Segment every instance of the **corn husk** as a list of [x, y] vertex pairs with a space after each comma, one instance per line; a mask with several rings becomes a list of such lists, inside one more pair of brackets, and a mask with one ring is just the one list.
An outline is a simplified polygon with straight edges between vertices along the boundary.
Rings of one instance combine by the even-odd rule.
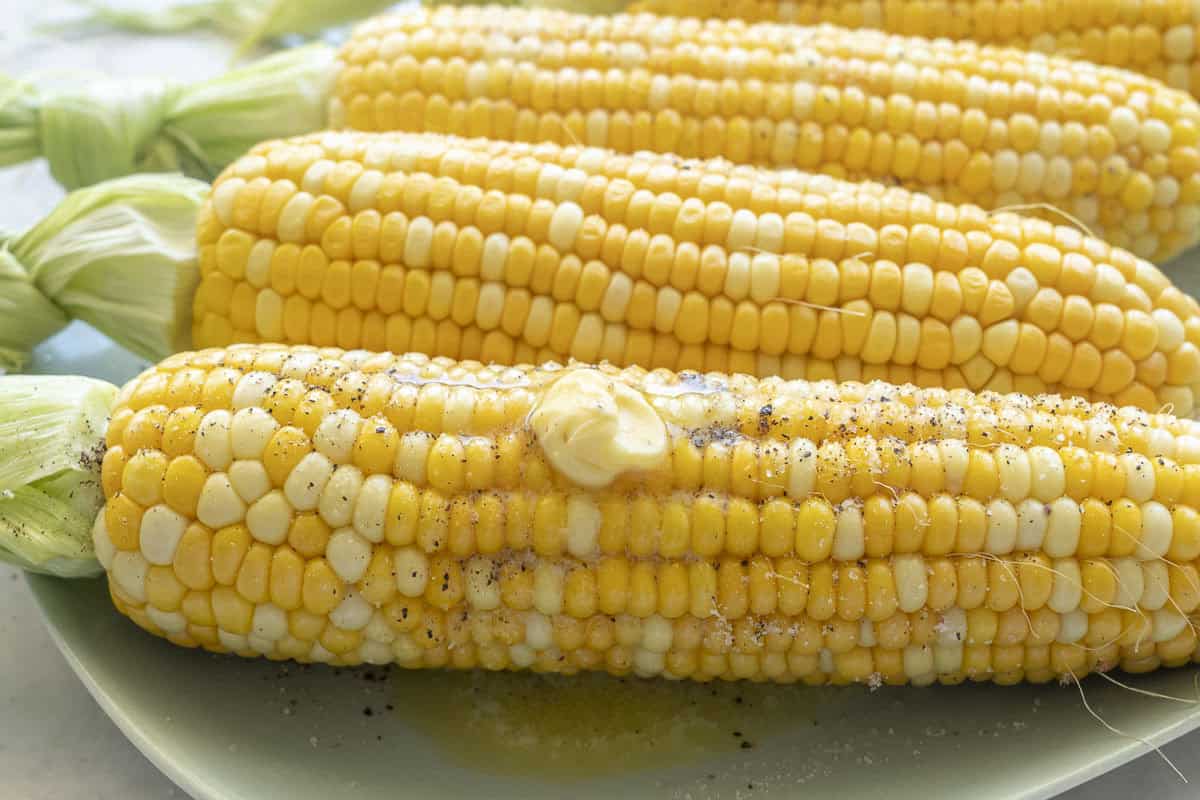
[[66, 577], [83, 577], [101, 571], [92, 547], [91, 528], [104, 500], [100, 482], [100, 467], [104, 449], [104, 433], [117, 388], [105, 382], [79, 377], [45, 376], [0, 376], [0, 560], [31, 570]]
[[261, 141], [312, 132], [325, 126], [327, 102], [335, 72], [335, 52], [328, 45], [314, 44], [273, 55], [205, 81], [187, 85], [160, 79], [76, 81], [64, 86], [44, 86], [0, 77], [0, 167], [44, 156], [56, 180], [69, 189], [140, 172], [180, 172], [209, 182], [233, 160]]
[[9, 239], [0, 250], [0, 367], [8, 371], [20, 370], [27, 362], [32, 348], [74, 319], [84, 320], [143, 358], [155, 361], [186, 347], [190, 338], [191, 304], [198, 278], [194, 234], [197, 215], [208, 190], [207, 184], [177, 175], [139, 175], [107, 182], [69, 194], [50, 215], [21, 235]]
[[85, 4], [90, 10], [93, 19], [123, 29], [151, 33], [174, 33], [200, 27], [210, 27], [240, 39], [239, 50], [244, 51], [260, 43], [290, 35], [310, 36], [369, 16], [395, 4], [396, 0], [268, 0], [190, 0], [160, 3], [147, 7], [136, 7], [99, 0], [89, 0]]

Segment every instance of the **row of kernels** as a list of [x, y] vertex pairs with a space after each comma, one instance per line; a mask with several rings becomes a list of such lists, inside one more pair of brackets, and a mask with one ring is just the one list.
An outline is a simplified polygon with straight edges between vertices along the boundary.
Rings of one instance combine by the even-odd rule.
[[[985, 166], [946, 175], [948, 164], [940, 143], [925, 143], [908, 133], [897, 138], [886, 132], [873, 135], [863, 127], [854, 131], [826, 130], [814, 123], [777, 123], [767, 120], [680, 117], [677, 112], [591, 112], [586, 118], [579, 112], [539, 114], [529, 109], [517, 110], [510, 100], [450, 104], [438, 95], [428, 98], [411, 92], [398, 101], [389, 93], [374, 99], [359, 95], [349, 104], [351, 125], [368, 129], [421, 129], [458, 135], [505, 136], [522, 140], [549, 139], [560, 143], [582, 138], [590, 144], [628, 151], [641, 149], [674, 150], [686, 157], [754, 161], [824, 171], [840, 178], [898, 176], [917, 189], [939, 189], [947, 185], [970, 191], [972, 175], [981, 174]], [[976, 154], [990, 162], [991, 174], [1012, 176], [1013, 188], [998, 191], [1014, 204], [1053, 201], [1069, 193], [1073, 166], [1058, 155], [1047, 164], [1039, 154], [1029, 153], [1011, 170], [999, 169], [988, 154]], [[1190, 207], [1175, 205], [1172, 179], [1153, 180], [1141, 172], [1129, 172], [1112, 195], [1120, 198], [1126, 214], [1144, 210], [1158, 197], [1164, 208], [1182, 211]], [[1185, 213], [1168, 224], [1169, 237], [1135, 235], [1125, 230], [1123, 217], [1101, 227], [1101, 233], [1116, 235], [1140, 256], [1162, 258], [1177, 251], [1164, 249], [1191, 241], [1191, 233], [1183, 225]]]
[[[634, 158], [596, 149], [468, 140], [425, 134], [394, 134], [371, 140], [370, 148], [352, 134], [320, 134], [297, 141], [325, 143], [326, 151], [342, 153], [350, 143], [358, 145], [341, 157], [369, 160], [380, 151], [391, 155], [382, 162], [371, 161], [381, 170], [425, 171], [460, 181], [469, 195], [481, 187], [543, 191], [549, 199], [576, 199], [588, 214], [604, 213], [607, 179], [622, 178], [650, 191], [637, 194], [621, 188], [622, 204], [640, 198], [644, 204], [665, 193], [750, 210], [756, 217], [774, 212], [786, 217], [798, 211], [824, 221], [821, 229], [801, 225], [818, 249], [841, 248], [846, 235], [842, 227], [856, 221], [874, 229], [893, 223], [906, 227], [932, 226], [925, 236], [945, 226], [965, 234], [987, 228], [989, 219], [978, 208], [933, 203], [928, 197], [872, 184], [844, 184], [819, 176], [793, 171], [776, 171], [737, 167], [746, 177], [728, 177], [720, 170], [730, 162], [717, 161], [691, 162], [684, 171], [667, 160], [679, 158], [643, 153]], [[1097, 260], [1120, 256], [1122, 271], [1132, 281], [1134, 261], [1127, 264], [1128, 254], [1113, 252], [1097, 240], [1084, 240], [1073, 228], [1045, 225], [1046, 232], [1031, 236], [1027, 225], [997, 227], [1000, 216], [992, 216], [991, 232], [1019, 243], [1043, 242]], [[517, 150], [532, 158], [528, 166], [537, 180], [518, 186], [490, 178], [500, 162], [488, 156], [485, 146], [501, 155]], [[582, 189], [565, 189], [560, 183], [571, 171], [552, 176], [537, 159], [575, 168], [575, 175], [589, 175]], [[311, 152], [313, 144], [264, 145], [266, 153]], [[417, 146], [446, 156], [415, 164], [409, 156]], [[972, 260], [978, 260], [990, 239], [968, 238]], [[201, 225], [202, 242], [215, 241], [222, 229]], [[411, 199], [413, 213], [423, 213], [426, 194], [418, 193]], [[460, 155], [474, 156], [474, 168], [464, 173], [457, 160]], [[427, 176], [412, 176], [415, 185], [432, 179]], [[673, 206], [677, 213], [687, 208], [676, 200]], [[922, 252], [933, 253], [938, 248], [925, 246]], [[720, 216], [731, 219], [731, 210]], [[261, 163], [263, 156], [249, 156]]]
[[[715, 615], [728, 619], [760, 614], [810, 615], [813, 619], [880, 622], [899, 611], [912, 612], [924, 608], [1030, 612], [1045, 607], [1057, 613], [1094, 613], [1111, 608], [1192, 612], [1200, 601], [1200, 588], [1194, 566], [1123, 558], [1101, 559], [1049, 558], [1041, 554], [1024, 554], [1005, 558], [987, 554], [928, 557], [912, 554], [853, 562], [808, 563], [792, 558], [727, 558], [715, 561], [650, 561], [610, 555], [593, 562], [565, 560], [473, 556], [464, 562], [444, 555], [429, 556], [416, 547], [401, 547], [389, 552], [398, 593], [445, 609], [463, 600], [472, 608], [483, 611], [503, 607], [583, 618], [596, 613], [701, 617]], [[362, 590], [375, 598], [391, 599], [387, 557], [376, 555], [379, 586]]]
[[248, 607], [202, 596], [183, 613], [127, 604], [114, 588], [114, 602], [142, 627], [186, 646], [200, 645], [213, 650], [343, 664], [396, 662], [406, 666], [524, 668], [552, 671], [604, 668], [614, 672], [705, 679], [716, 677], [846, 683], [858, 681], [910, 682], [957, 681], [962, 679], [1045, 680], [1055, 674], [1080, 675], [1092, 668], [1110, 669], [1118, 658], [1130, 668], [1186, 663], [1196, 648], [1195, 630], [1186, 618], [1169, 614], [1128, 623], [1146, 630], [1139, 641], [1119, 628], [1122, 620], [1099, 619], [1084, 624], [1098, 629], [1070, 642], [1042, 636], [997, 638], [994, 644], [947, 635], [946, 618], [925, 614], [879, 626], [888, 643], [870, 641], [876, 634], [846, 638], [836, 627], [803, 621], [762, 619], [726, 629], [719, 620], [597, 617], [584, 621], [550, 617], [530, 612], [523, 621], [490, 612], [448, 617], [426, 608], [423, 623], [397, 632], [375, 614], [358, 617], [350, 629], [338, 626], [333, 619], [301, 611], [288, 613], [270, 604]]
[[[689, 230], [709, 243], [725, 243], [733, 217], [718, 184], [715, 191], [703, 191], [714, 181], [700, 181], [695, 187], [701, 195], [682, 202], [680, 192], [687, 198], [686, 190], [677, 182], [661, 181], [651, 184], [666, 190], [636, 191], [627, 183], [573, 169], [578, 178], [573, 187], [564, 178], [573, 172], [530, 158], [527, 163], [528, 181], [518, 186], [480, 179], [493, 193], [494, 219], [508, 225], [508, 235], [516, 235], [526, 226], [532, 198], [536, 196], [561, 204], [564, 200], [580, 202], [586, 215], [601, 214], [609, 225], [628, 224], [632, 229], [650, 223], [651, 231], [670, 232], [677, 238], [687, 239]], [[872, 191], [863, 191], [846, 187], [840, 196], [777, 193], [770, 185], [771, 172], [761, 172], [745, 185], [755, 190], [728, 196], [744, 214], [764, 225], [773, 217], [779, 222], [786, 217], [785, 236], [814, 249], [815, 254], [838, 258], [872, 250], [868, 242], [850, 242], [848, 235], [858, 236], [863, 232], [843, 227], [853, 222], [863, 223], [869, 230], [896, 223], [908, 227], [930, 224], [925, 236], [938, 234], [937, 227], [949, 227], [960, 235], [967, 232], [961, 223], [977, 223], [969, 208], [938, 207], [935, 214], [921, 212], [916, 195], [896, 195], [894, 203], [891, 195], [884, 195], [888, 202], [881, 206]], [[391, 211], [389, 203], [403, 209], [408, 216], [372, 210], [340, 219], [336, 226], [345, 230], [323, 243], [334, 258], [375, 259], [381, 237], [400, 253], [404, 250], [409, 218], [435, 212], [432, 225], [452, 220], [466, 232], [475, 231], [476, 259], [480, 236], [490, 234], [492, 225], [481, 234], [469, 225], [473, 220], [472, 210], [485, 198], [480, 187], [457, 183], [455, 179], [444, 176], [436, 180], [429, 175], [391, 173], [386, 177], [387, 185], [395, 187], [385, 197], [385, 212]], [[248, 253], [254, 253], [259, 274], [264, 272], [270, 245], [255, 246], [261, 253], [255, 251], [244, 233], [234, 231], [240, 245], [231, 249], [232, 270], [237, 273]], [[1086, 249], [1077, 233], [1069, 244], [1056, 234], [1051, 241], [1077, 255], [1087, 253], [1093, 258], [1106, 258], [1106, 248], [1097, 248], [1090, 241]], [[937, 246], [918, 245], [914, 239], [908, 255], [902, 250], [880, 254], [901, 262], [935, 257]], [[450, 146], [460, 140], [434, 138], [433, 147], [449, 153], [457, 152]], [[202, 234], [215, 240], [221, 233], [211, 225], [202, 225]], [[525, 212], [505, 216], [505, 205], [521, 204]], [[968, 256], [986, 241], [968, 238]], [[761, 249], [772, 249], [765, 230], [756, 245]], [[323, 173], [337, 172], [342, 167], [328, 160], [316, 163], [330, 165]], [[530, 196], [506, 196], [507, 191], [524, 190]], [[848, 209], [854, 211], [842, 221], [835, 219]], [[296, 254], [295, 246], [285, 246], [282, 252]], [[761, 204], [761, 199], [775, 198], [776, 203]], [[447, 244], [456, 238], [443, 231]], [[823, 219], [821, 227], [813, 225], [813, 218]], [[351, 168], [359, 166], [353, 160], [344, 164]], [[450, 247], [440, 248], [448, 259]], [[554, 208], [553, 204], [543, 209], [549, 215]], [[202, 247], [202, 257], [212, 249]], [[889, 244], [897, 237], [884, 237]], [[545, 233], [549, 229], [543, 225], [538, 228]], [[1017, 242], [1023, 237], [1018, 227]], [[734, 184], [727, 184], [726, 190], [731, 191]], [[631, 177], [641, 173], [630, 170]], [[719, 184], [720, 176], [711, 176]], [[486, 203], [479, 209], [492, 208]], [[427, 234], [433, 238], [434, 227]]]

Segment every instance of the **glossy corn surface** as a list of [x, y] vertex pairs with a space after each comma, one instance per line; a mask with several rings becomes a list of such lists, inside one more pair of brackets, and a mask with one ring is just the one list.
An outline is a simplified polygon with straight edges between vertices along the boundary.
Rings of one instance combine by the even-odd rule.
[[108, 502], [93, 531], [115, 604], [139, 625], [180, 645], [305, 661], [568, 672], [592, 669], [690, 679], [744, 678], [821, 684], [1047, 680], [1119, 666], [1132, 672], [1188, 663], [1198, 656], [1194, 617], [1200, 598], [1200, 429], [1195, 422], [1076, 400], [857, 383], [834, 384], [606, 367], [499, 367], [437, 358], [275, 346], [234, 347], [177, 355], [126, 386], [111, 419], [101, 477]]
[[865, 30], [623, 15], [597, 17], [542, 10], [465, 7], [418, 11], [381, 17], [362, 25], [344, 48], [331, 116], [336, 124], [363, 130], [421, 130], [500, 139], [600, 145], [626, 152], [647, 150], [803, 169], [845, 177], [878, 179], [991, 209], [1030, 205], [1061, 222], [1067, 213], [1115, 245], [1154, 259], [1170, 257], [1195, 240], [1200, 230], [1200, 107], [1192, 97], [1135, 73], [1011, 49], [985, 47], [969, 42], [931, 41]]
[[1150, 264], [1068, 227], [1010, 214], [995, 214], [876, 184], [645, 153], [634, 155], [574, 146], [512, 144], [425, 134], [336, 133], [265, 144], [234, 164], [216, 183], [198, 230], [202, 279], [195, 300], [193, 342], [200, 347], [262, 341], [408, 352], [510, 364], [564, 359], [797, 378], [888, 382], [1035, 394], [1050, 391], [1191, 415], [1200, 378], [1200, 308]]
[[1019, 3], [990, 0], [722, 0], [640, 0], [629, 7], [634, 11], [707, 19], [726, 18], [810, 25], [828, 23], [851, 28], [874, 28], [904, 35], [974, 41], [1056, 54], [1137, 71], [1195, 95], [1200, 89], [1200, 61], [1197, 56], [1198, 11], [1192, 0], [1167, 0], [1163, 2], [1106, 2], [1095, 0], [1025, 0]]

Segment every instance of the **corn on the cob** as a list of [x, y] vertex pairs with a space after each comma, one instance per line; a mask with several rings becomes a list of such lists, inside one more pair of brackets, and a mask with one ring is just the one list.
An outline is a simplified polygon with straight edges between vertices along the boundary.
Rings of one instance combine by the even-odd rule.
[[239, 346], [172, 357], [123, 388], [112, 416], [100, 477], [108, 503], [94, 526], [95, 545], [117, 607], [144, 628], [183, 646], [339, 664], [396, 662], [407, 667], [594, 669], [695, 679], [748, 678], [816, 683], [1044, 680], [1118, 666], [1134, 671], [1190, 662], [1198, 654], [1194, 618], [1200, 599], [1200, 426], [1193, 422], [1077, 400], [855, 383], [815, 383], [605, 367], [501, 367], [427, 357], [269, 346]]
[[942, 203], [897, 188], [644, 153], [628, 157], [597, 149], [462, 140], [444, 136], [335, 133], [265, 144], [237, 162], [217, 182], [199, 225], [201, 281], [193, 311], [195, 347], [266, 341], [407, 352], [508, 363], [567, 359], [815, 379], [861, 380], [1032, 393], [1061, 392], [1156, 410], [1169, 403], [1179, 415], [1191, 414], [1200, 382], [1200, 308], [1151, 265], [1065, 226]]
[[971, 202], [987, 208], [1046, 204], [1074, 216], [1103, 238], [1144, 257], [1167, 258], [1196, 240], [1200, 226], [1200, 107], [1191, 97], [1134, 73], [1010, 49], [902, 37], [874, 31], [623, 15], [601, 17], [519, 9], [441, 8], [382, 17], [363, 24], [343, 50], [331, 119], [361, 130], [421, 130], [504, 139], [574, 142], [630, 151], [643, 149], [779, 166], [792, 166], [847, 177], [896, 181], [952, 202]]
[[1063, 55], [1141, 72], [1183, 91], [1200, 92], [1200, 65], [1196, 45], [1198, 17], [1196, 4], [1188, 0], [1121, 3], [1092, 0], [1025, 0], [1021, 2], [997, 2], [993, 0], [638, 0], [630, 5], [631, 11], [709, 19], [726, 18], [810, 25], [828, 23], [851, 28], [871, 28], [911, 36], [973, 41]]

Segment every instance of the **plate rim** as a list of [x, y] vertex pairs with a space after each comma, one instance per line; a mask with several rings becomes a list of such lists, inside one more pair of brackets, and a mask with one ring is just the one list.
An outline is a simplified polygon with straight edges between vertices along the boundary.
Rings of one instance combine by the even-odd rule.
[[[88, 692], [128, 740], [158, 769], [180, 788], [196, 800], [230, 800], [230, 796], [220, 792], [201, 775], [185, 766], [165, 749], [157, 746], [143, 730], [135, 717], [126, 713], [93, 674], [59, 627], [43, 593], [49, 590], [53, 583], [64, 579], [25, 573], [25, 580], [51, 639]], [[1097, 777], [1104, 775], [1185, 735], [1200, 728], [1200, 705], [1190, 715], [1165, 725], [1139, 739], [1124, 737], [1125, 741], [1107, 754], [1055, 775], [1051, 779], [1030, 787], [1014, 796], [1017, 800], [1047, 800]], [[1200, 665], [1192, 665], [1193, 669], [1200, 675]]]

